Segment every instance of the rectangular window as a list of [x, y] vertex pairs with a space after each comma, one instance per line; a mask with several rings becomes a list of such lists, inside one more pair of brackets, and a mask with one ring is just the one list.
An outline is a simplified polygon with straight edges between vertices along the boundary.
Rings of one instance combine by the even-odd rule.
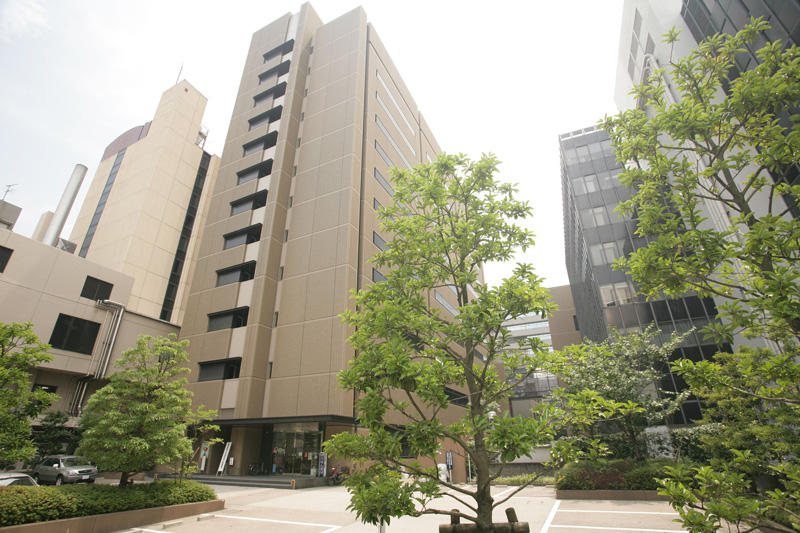
[[395, 127], [398, 132], [408, 148], [411, 150], [412, 154], [417, 155], [413, 147], [407, 138], [402, 129], [397, 122], [394, 117], [385, 104], [378, 91], [376, 91], [376, 99], [379, 104], [389, 118], [392, 123]]
[[284, 268], [282, 265], [280, 268], [279, 266], [278, 279], [278, 280], [282, 280], [284, 275]]
[[390, 169], [395, 168], [395, 165], [380, 145], [376, 139], [375, 144], [375, 148], [377, 152]]
[[239, 377], [241, 362], [240, 357], [221, 360], [204, 362], [199, 362], [199, 370], [198, 381], [207, 381], [216, 380], [235, 379]]
[[285, 54], [293, 50], [294, 39], [290, 39], [270, 50], [263, 55], [264, 61], [265, 63], [274, 58]]
[[86, 298], [97, 301], [98, 300], [104, 300], [109, 299], [113, 288], [113, 284], [88, 276], [87, 276], [83, 287], [80, 296]]
[[227, 249], [244, 244], [249, 244], [260, 240], [262, 226], [260, 223], [252, 226], [235, 231], [224, 235], [224, 245], [223, 249]]
[[277, 327], [278, 323], [279, 313], [277, 310], [275, 313], [274, 311], [273, 323], [273, 327]]
[[376, 76], [379, 82], [385, 91], [391, 101], [397, 110], [401, 118], [408, 128], [412, 136], [416, 134], [415, 130], [410, 123], [401, 109], [397, 101], [388, 87], [380, 73], [380, 71], [376, 70]]
[[249, 124], [249, 132], [260, 127], [268, 125], [279, 120], [282, 112], [282, 106], [279, 105], [248, 120]]
[[386, 243], [385, 241], [380, 235], [373, 231], [373, 243], [381, 250], [385, 250], [386, 248]]
[[218, 270], [217, 271], [217, 275], [218, 277], [216, 286], [221, 286], [233, 283], [247, 281], [253, 279], [255, 270], [256, 262], [254, 261], [250, 261], [248, 262]]
[[270, 159], [238, 172], [237, 175], [237, 185], [240, 185], [256, 179], [262, 178], [271, 174], [272, 166], [272, 159]]
[[271, 132], [267, 134], [243, 145], [243, 156], [247, 156], [272, 147], [276, 145], [277, 139], [277, 132]]
[[434, 296], [437, 301], [451, 314], [455, 316], [459, 315], [459, 309], [450, 303], [446, 298], [441, 295], [438, 291], [434, 290]]
[[382, 282], [387, 280], [387, 278], [376, 269], [374, 267], [372, 270], [372, 281], [375, 282]]
[[373, 198], [373, 209], [376, 211], [384, 207], [383, 206], [376, 198]]
[[380, 119], [376, 113], [375, 119], [377, 126], [387, 139], [397, 154], [403, 162], [406, 168], [410, 168], [412, 166], [403, 154], [401, 150], [394, 139], [389, 132]]
[[45, 392], [52, 393], [56, 393], [57, 389], [57, 386], [52, 385], [38, 384], [39, 383], [32, 385], [32, 390], [36, 391], [37, 390], [41, 390]]
[[210, 332], [225, 329], [237, 328], [246, 326], [249, 312], [249, 307], [243, 307], [235, 309], [208, 314], [209, 321], [208, 330]]
[[444, 391], [447, 396], [450, 403], [462, 407], [466, 407], [468, 404], [468, 398], [465, 394], [445, 386]]
[[231, 207], [231, 214], [232, 216], [240, 213], [260, 208], [265, 206], [268, 194], [267, 190], [262, 190], [255, 193], [233, 201], [230, 203]]
[[13, 252], [13, 250], [4, 246], [0, 246], [0, 272], [4, 272], [4, 271]]
[[376, 180], [386, 191], [390, 196], [394, 196], [394, 189], [378, 170], [377, 168], [374, 168], [374, 176]]
[[95, 322], [63, 314], [59, 314], [50, 339], [49, 343], [52, 347], [75, 352], [91, 355], [93, 350], [96, 338], [100, 328], [100, 324]]

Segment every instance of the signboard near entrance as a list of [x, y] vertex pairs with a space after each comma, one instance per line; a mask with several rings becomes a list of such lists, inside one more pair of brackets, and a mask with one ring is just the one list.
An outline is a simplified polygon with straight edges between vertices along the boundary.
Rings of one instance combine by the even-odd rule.
[[210, 446], [210, 442], [204, 442], [201, 444], [200, 453], [201, 463], [200, 470], [203, 474], [205, 471], [206, 465], [209, 454]]
[[317, 476], [320, 477], [325, 477], [327, 468], [327, 453], [323, 452], [319, 453], [318, 467], [318, 471]]
[[452, 471], [453, 469], [453, 456], [452, 451], [447, 451], [446, 454], [446, 464], [447, 470]]
[[229, 441], [225, 443], [224, 451], [217, 470], [216, 475], [219, 476], [223, 474], [230, 452], [232, 442]]

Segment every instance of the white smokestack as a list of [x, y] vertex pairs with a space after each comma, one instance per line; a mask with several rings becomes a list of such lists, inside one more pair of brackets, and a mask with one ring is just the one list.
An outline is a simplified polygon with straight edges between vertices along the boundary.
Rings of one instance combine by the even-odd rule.
[[55, 212], [44, 236], [43, 241], [46, 245], [55, 246], [65, 223], [83, 180], [87, 172], [87, 167], [81, 164], [76, 164], [69, 181], [60, 200]]

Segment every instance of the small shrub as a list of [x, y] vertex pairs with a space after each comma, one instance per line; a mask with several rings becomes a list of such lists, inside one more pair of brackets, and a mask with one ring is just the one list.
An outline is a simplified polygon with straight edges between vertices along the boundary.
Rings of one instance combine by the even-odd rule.
[[0, 491], [0, 527], [19, 524], [45, 521], [179, 504], [213, 500], [216, 496], [213, 490], [206, 485], [191, 481], [158, 481], [150, 484], [139, 484], [121, 488], [115, 485], [77, 485], [57, 487], [3, 487]]
[[492, 483], [499, 485], [505, 485], [518, 486], [527, 483], [533, 479], [532, 485], [552, 485], [554, 481], [553, 476], [536, 474], [535, 472], [530, 474], [524, 474], [512, 476], [502, 476], [495, 479]]
[[674, 461], [667, 459], [651, 459], [645, 462], [638, 462], [626, 460], [602, 460], [591, 462], [581, 462], [568, 464], [559, 471], [556, 476], [556, 488], [560, 489], [583, 490], [655, 490], [659, 488], [656, 480], [666, 477], [665, 467], [674, 465]]
[[671, 432], [671, 439], [673, 448], [678, 459], [701, 463], [708, 463], [715, 454], [713, 446], [704, 442], [703, 440], [720, 435], [723, 428], [721, 424], [713, 423], [690, 427], [676, 429]]

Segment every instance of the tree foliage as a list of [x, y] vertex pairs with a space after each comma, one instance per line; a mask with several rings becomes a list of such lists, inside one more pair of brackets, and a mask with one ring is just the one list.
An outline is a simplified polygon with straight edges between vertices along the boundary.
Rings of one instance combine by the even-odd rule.
[[[690, 471], [676, 471], [663, 487], [691, 531], [716, 531], [723, 519], [744, 532], [765, 524], [780, 532], [800, 530], [799, 502], [800, 472], [797, 466], [797, 429], [800, 418], [799, 363], [800, 308], [800, 221], [791, 214], [797, 211], [800, 185], [790, 185], [792, 168], [800, 159], [800, 133], [796, 109], [800, 96], [800, 50], [774, 42], [756, 51], [760, 64], [739, 76], [733, 65], [736, 56], [769, 26], [762, 20], [755, 20], [736, 35], [717, 35], [705, 41], [683, 59], [672, 61], [665, 69], [655, 69], [645, 83], [633, 90], [644, 106], [604, 120], [620, 160], [628, 162], [620, 179], [634, 190], [633, 198], [622, 207], [638, 219], [638, 234], [650, 243], [620, 261], [644, 293], [676, 295], [692, 289], [703, 296], [718, 296], [721, 320], [705, 329], [710, 336], [730, 343], [735, 335], [771, 341], [772, 350], [741, 349], [733, 354], [721, 354], [713, 361], [676, 361], [672, 367], [708, 405], [707, 420], [721, 424], [721, 437], [703, 437], [714, 457], [710, 465]], [[772, 475], [778, 487], [769, 491], [756, 483], [758, 475]], [[669, 43], [678, 37], [673, 29], [664, 40]]]
[[196, 421], [191, 406], [192, 393], [185, 388], [186, 378], [181, 376], [190, 371], [183, 365], [188, 359], [186, 352], [188, 341], [177, 341], [175, 335], [160, 338], [141, 334], [135, 347], [124, 352], [115, 365], [120, 370], [110, 376], [110, 383], [91, 396], [81, 418], [82, 439], [77, 452], [95, 462], [101, 470], [121, 472], [120, 486], [124, 486], [131, 475], [162, 465], [173, 464], [192, 456], [192, 441], [186, 436], [188, 423]]
[[35, 455], [37, 449], [31, 439], [31, 421], [49, 407], [58, 396], [39, 389], [32, 390], [31, 373], [35, 367], [53, 359], [47, 352], [51, 347], [47, 344], [41, 343], [35, 334], [31, 323], [18, 323], [4, 324], [0, 323], [0, 463], [29, 459]]
[[[518, 265], [512, 276], [493, 289], [482, 282], [481, 268], [486, 262], [510, 260], [515, 251], [532, 245], [532, 234], [512, 222], [531, 214], [528, 204], [514, 200], [515, 187], [496, 180], [497, 160], [490, 155], [473, 162], [463, 156], [443, 155], [435, 162], [392, 173], [395, 188], [394, 205], [378, 212], [389, 245], [373, 257], [373, 264], [387, 278], [354, 294], [355, 308], [344, 313], [344, 321], [355, 330], [349, 339], [357, 356], [339, 376], [342, 387], [357, 391], [358, 424], [369, 431], [339, 434], [326, 444], [326, 450], [340, 457], [362, 461], [348, 481], [352, 507], [363, 521], [371, 523], [388, 522], [392, 516], [452, 513], [429, 505], [445, 488], [470, 511], [455, 513], [476, 523], [482, 532], [491, 530], [491, 510], [514, 494], [495, 502], [490, 493], [491, 482], [503, 472], [489, 473], [493, 460], [503, 464], [530, 452], [535, 445], [549, 442], [554, 432], [547, 413], [534, 417], [511, 417], [500, 411], [514, 385], [539, 368], [548, 355], [544, 344], [537, 339], [528, 340], [518, 349], [510, 349], [510, 335], [502, 322], [534, 312], [546, 315], [552, 310], [547, 293], [529, 265]], [[471, 461], [477, 475], [477, 487], [470, 488], [439, 480], [435, 459], [445, 445]], [[451, 404], [447, 389], [465, 392], [467, 405], [462, 408]], [[435, 302], [445, 295], [454, 296], [457, 303], [450, 312]], [[500, 368], [519, 369], [505, 379]], [[406, 482], [399, 478], [398, 468], [411, 475]]]
[[73, 453], [78, 444], [80, 439], [80, 435], [77, 428], [66, 426], [69, 419], [67, 414], [61, 411], [50, 411], [41, 419], [38, 430], [34, 431], [34, 439], [39, 455], [49, 455], [65, 453], [69, 454]]
[[599, 343], [586, 341], [582, 344], [568, 346], [559, 352], [547, 367], [549, 371], [559, 376], [560, 388], [553, 392], [552, 399], [563, 412], [562, 418], [570, 423], [576, 413], [580, 424], [571, 424], [570, 433], [560, 445], [571, 442], [582, 448], [587, 439], [598, 439], [594, 446], [599, 448], [601, 435], [619, 431], [625, 447], [636, 460], [645, 460], [648, 454], [644, 431], [648, 425], [666, 423], [666, 418], [677, 410], [688, 393], [677, 394], [659, 389], [660, 380], [665, 375], [671, 353], [686, 336], [673, 334], [668, 342], [658, 344], [659, 331], [652, 325], [644, 331], [624, 335], [613, 329], [609, 338]]

